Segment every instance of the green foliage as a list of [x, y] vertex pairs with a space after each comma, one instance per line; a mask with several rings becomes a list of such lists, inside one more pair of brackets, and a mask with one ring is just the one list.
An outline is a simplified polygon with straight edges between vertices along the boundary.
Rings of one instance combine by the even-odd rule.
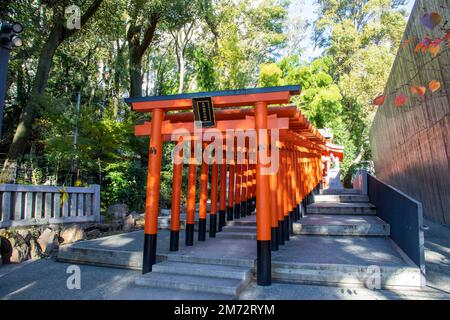
[[[319, 7], [319, 17], [314, 23], [315, 32], [314, 39], [317, 45], [325, 49], [325, 55], [328, 59], [329, 73], [337, 86], [341, 96], [341, 112], [336, 114], [341, 123], [333, 128], [335, 130], [336, 142], [342, 139], [346, 148], [343, 168], [346, 175], [346, 182], [350, 180], [353, 168], [358, 167], [358, 162], [370, 160], [371, 156], [368, 133], [375, 111], [372, 105], [372, 98], [383, 92], [395, 55], [406, 25], [405, 14], [400, 8], [405, 4], [406, 0], [369, 0], [357, 1], [335, 0], [316, 0]], [[329, 98], [337, 93], [336, 88], [328, 92]], [[318, 120], [316, 115], [314, 120], [319, 123], [323, 122], [326, 115]]]
[[198, 87], [200, 91], [214, 91], [216, 88], [215, 71], [213, 62], [204, 51], [203, 49], [199, 48], [194, 51], [195, 71], [197, 75], [197, 79]]
[[273, 63], [269, 64], [261, 65], [260, 72], [259, 86], [264, 87], [276, 86], [280, 84], [282, 75], [282, 71], [278, 66], [277, 64]]
[[141, 212], [145, 209], [146, 178], [147, 168], [143, 167], [139, 161], [121, 161], [109, 164], [104, 168], [105, 176], [104, 188], [102, 188], [101, 193], [102, 204], [105, 208], [112, 204], [119, 203], [125, 203], [129, 205], [130, 210]]
[[[290, 53], [302, 52], [299, 43], [289, 38], [304, 31], [287, 27], [289, 1], [267, 0], [258, 1], [244, 0], [196, 0], [192, 1], [105, 0], [88, 25], [61, 44], [52, 59], [53, 64], [44, 98], [38, 99], [39, 108], [30, 139], [30, 148], [21, 160], [29, 172], [24, 175], [27, 182], [43, 183], [49, 180], [58, 185], [70, 185], [73, 166], [76, 162], [82, 184], [101, 183], [103, 207], [119, 202], [126, 202], [132, 210], [143, 211], [146, 189], [148, 138], [135, 138], [133, 128], [135, 124], [149, 119], [149, 115], [136, 114], [122, 101], [130, 92], [130, 49], [127, 35], [136, 34], [141, 44], [150, 18], [159, 17], [152, 45], [143, 53], [141, 69], [144, 95], [160, 95], [177, 93], [181, 88], [183, 92], [272, 86], [301, 83], [303, 94], [293, 100], [317, 127], [331, 127], [334, 134], [334, 142], [345, 146], [343, 169], [349, 179], [353, 170], [370, 159], [368, 132], [374, 110], [370, 103], [373, 97], [382, 92], [405, 26], [404, 13], [399, 9], [405, 0], [317, 0], [320, 16], [314, 23], [314, 40], [324, 51], [321, 57], [309, 63], [303, 63], [300, 55], [281, 56], [288, 45]], [[22, 112], [31, 93], [39, 55], [49, 32], [56, 6], [64, 5], [67, 1], [7, 1], [0, 14], [3, 19], [24, 23], [24, 47], [12, 52], [8, 82], [9, 88], [5, 106], [4, 137], [3, 146], [10, 144]], [[170, 208], [172, 183], [171, 144], [164, 144], [160, 205]], [[74, 148], [74, 132], [77, 116], [75, 104], [78, 92], [82, 93], [78, 121], [78, 144]], [[83, 1], [84, 11], [91, 1]], [[190, 26], [190, 37], [183, 37]], [[185, 198], [186, 181], [182, 181]], [[180, 58], [184, 61], [183, 76]]]

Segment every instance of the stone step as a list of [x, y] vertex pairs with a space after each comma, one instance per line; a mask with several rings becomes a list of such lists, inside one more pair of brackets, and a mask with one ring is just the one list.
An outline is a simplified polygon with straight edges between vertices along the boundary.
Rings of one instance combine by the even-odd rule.
[[233, 225], [229, 226], [225, 226], [222, 230], [224, 232], [237, 232], [252, 233], [256, 233], [256, 224], [255, 226], [249, 225]]
[[[170, 229], [171, 219], [170, 215], [169, 217], [163, 216], [165, 217], [159, 217], [158, 220], [158, 229], [163, 230]], [[180, 230], [185, 230], [186, 220], [185, 222], [185, 217], [180, 217]], [[194, 220], [194, 230], [198, 232], [198, 220]], [[206, 230], [209, 231], [210, 222], [209, 221], [209, 217], [207, 217], [206, 222]]]
[[235, 239], [239, 239], [256, 240], [256, 233], [250, 232], [233, 232], [225, 230], [222, 230], [222, 232], [216, 234], [217, 239], [218, 238]]
[[369, 202], [369, 197], [366, 195], [351, 195], [343, 194], [341, 195], [315, 195], [314, 197], [314, 201], [315, 203], [322, 202], [342, 202], [346, 203], [361, 202]]
[[327, 202], [321, 202], [317, 203], [313, 203], [307, 206], [306, 214], [322, 214], [331, 215], [333, 214], [338, 215], [376, 215], [376, 207], [369, 203], [349, 203]]
[[248, 267], [254, 269], [256, 264], [256, 259], [234, 258], [223, 258], [203, 256], [192, 255], [177, 253], [171, 253], [167, 255], [167, 261], [178, 262], [192, 263], [197, 264], [220, 265], [229, 266]]
[[252, 278], [252, 272], [250, 267], [244, 267], [221, 265], [202, 264], [194, 263], [177, 262], [169, 261], [159, 263], [155, 264], [152, 268], [153, 272], [185, 275], [200, 276], [212, 277], [230, 279], [234, 279], [246, 281]]
[[320, 194], [327, 195], [333, 195], [350, 194], [360, 194], [360, 193], [358, 189], [321, 189], [320, 192]]
[[255, 226], [256, 228], [256, 221], [242, 220], [233, 220], [231, 221], [226, 221], [226, 226]]
[[317, 264], [313, 265], [309, 264], [282, 264], [272, 263], [272, 274], [273, 280], [282, 282], [306, 284], [313, 284], [333, 286], [338, 286], [367, 287], [375, 289], [378, 284], [380, 289], [399, 288], [416, 288], [422, 285], [420, 270], [421, 269], [407, 266], [400, 266], [396, 267], [392, 266], [359, 266], [331, 264], [323, 265]]
[[[170, 229], [171, 217], [169, 216], [164, 216], [162, 217], [158, 217], [158, 229], [163, 230]], [[256, 222], [254, 221], [247, 221], [249, 220], [240, 221], [238, 218], [237, 220], [229, 221], [226, 222], [226, 225], [235, 226], [256, 226]], [[185, 216], [182, 215], [180, 218], [180, 230], [185, 230], [186, 220]], [[209, 216], [208, 214], [206, 221], [206, 230], [209, 231], [210, 222], [209, 221]], [[194, 230], [198, 232], [198, 220], [194, 220]], [[217, 216], [217, 226], [218, 228], [218, 224], [219, 216]]]
[[211, 277], [201, 276], [185, 275], [154, 272], [150, 272], [135, 278], [135, 284], [141, 286], [157, 288], [164, 288], [178, 290], [185, 290], [195, 292], [202, 292], [229, 295], [236, 298], [245, 288], [249, 283], [251, 279], [245, 280], [231, 279]]
[[[142, 262], [143, 258], [142, 251], [133, 251], [111, 250], [92, 248], [78, 247], [73, 244], [67, 244], [59, 247], [57, 258], [57, 261], [69, 263], [94, 265], [117, 268], [123, 268], [135, 270], [142, 270]], [[165, 254], [156, 254], [156, 262], [166, 260]]]
[[390, 226], [382, 220], [377, 217], [373, 216], [336, 215], [310, 215], [302, 218], [293, 224], [293, 230], [295, 235], [313, 235], [336, 236], [390, 236]]

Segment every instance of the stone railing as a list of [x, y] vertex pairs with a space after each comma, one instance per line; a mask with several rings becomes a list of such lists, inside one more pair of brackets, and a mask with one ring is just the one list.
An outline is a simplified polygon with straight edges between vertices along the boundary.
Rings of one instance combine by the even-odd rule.
[[37, 225], [59, 223], [88, 222], [100, 221], [100, 185], [91, 185], [88, 187], [70, 187], [23, 185], [11, 184], [0, 184], [0, 228], [19, 226]]

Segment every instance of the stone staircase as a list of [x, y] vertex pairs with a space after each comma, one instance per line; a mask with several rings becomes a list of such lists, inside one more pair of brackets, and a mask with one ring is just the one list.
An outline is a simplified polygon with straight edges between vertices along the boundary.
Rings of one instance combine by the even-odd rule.
[[[221, 294], [232, 299], [237, 298], [253, 279], [253, 272], [255, 268], [255, 259], [213, 258], [209, 256], [190, 255], [185, 253], [172, 253], [167, 255], [167, 261], [161, 262], [153, 265], [152, 272], [137, 277], [135, 281], [135, 285], [157, 288], [161, 288], [181, 290], [185, 290], [197, 293], [202, 293]], [[247, 240], [254, 241], [256, 238], [256, 221], [239, 220], [228, 221], [222, 232], [217, 232], [216, 239], [210, 239], [206, 242], [215, 241], [224, 241]]]
[[299, 222], [293, 224], [294, 234], [299, 235], [310, 235], [333, 236], [390, 236], [390, 226], [378, 217], [374, 216], [338, 215], [317, 215], [309, 215], [301, 218]]
[[[378, 274], [378, 283], [372, 283], [382, 288], [416, 288], [422, 285], [420, 269], [412, 263], [404, 253], [390, 239], [390, 225], [376, 216], [376, 207], [370, 204], [367, 196], [358, 194], [358, 190], [321, 190], [321, 194], [314, 196], [314, 202], [306, 207], [306, 215], [293, 225], [294, 236], [276, 251], [272, 252], [272, 277], [274, 282], [310, 284], [350, 287], [370, 285]], [[207, 240], [204, 245], [214, 247], [193, 248], [191, 252], [180, 252], [167, 254], [167, 260], [153, 265], [153, 272], [137, 277], [135, 284], [142, 286], [190, 291], [194, 293], [220, 294], [236, 299], [252, 280], [255, 269], [255, 259], [242, 259], [240, 255], [231, 258], [227, 253], [234, 248], [247, 247], [253, 251], [256, 234], [256, 220], [254, 215], [228, 222], [222, 231], [216, 234], [216, 238]]]
[[369, 203], [368, 195], [349, 194], [346, 188], [344, 193], [331, 195], [318, 195], [314, 196], [314, 202], [306, 207], [306, 216], [302, 217], [298, 222], [294, 223], [294, 234], [303, 235], [342, 236], [381, 236], [385, 237], [390, 235], [390, 226], [385, 222], [376, 216], [376, 210], [375, 206]]
[[[380, 276], [379, 281], [380, 288], [399, 287], [420, 287], [422, 278], [420, 271], [396, 245], [390, 238], [390, 225], [376, 216], [376, 207], [370, 203], [367, 196], [358, 194], [357, 190], [349, 189], [339, 190], [321, 190], [320, 195], [314, 195], [314, 202], [306, 207], [306, 215], [292, 225], [296, 239], [292, 242], [305, 246], [305, 250], [312, 250], [298, 259], [287, 259], [280, 254], [276, 254], [272, 264], [273, 278], [282, 282], [314, 284], [340, 286], [367, 286], [370, 279], [376, 271]], [[313, 242], [321, 251], [314, 253]], [[358, 256], [368, 255], [359, 261]], [[317, 254], [324, 255], [326, 257], [313, 256]], [[365, 253], [371, 252], [372, 257]], [[282, 260], [291, 260], [286, 263]], [[282, 258], [277, 260], [277, 255]]]
[[247, 239], [256, 240], [256, 221], [245, 221], [235, 220], [233, 221], [229, 221], [226, 226], [221, 230], [223, 231], [219, 233], [215, 236], [219, 238], [234, 239]]
[[369, 203], [365, 202], [359, 202], [357, 203], [353, 202], [349, 203], [343, 202], [331, 202], [316, 202], [307, 206], [307, 214], [317, 214], [340, 215], [376, 215], [376, 210], [375, 206]]

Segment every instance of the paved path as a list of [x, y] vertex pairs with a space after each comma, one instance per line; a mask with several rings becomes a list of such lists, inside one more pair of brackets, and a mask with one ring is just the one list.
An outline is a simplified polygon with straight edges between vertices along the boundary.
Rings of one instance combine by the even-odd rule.
[[[69, 290], [66, 285], [67, 279], [70, 275], [65, 272], [70, 264], [56, 262], [52, 259], [42, 259], [35, 261], [29, 261], [19, 265], [6, 265], [0, 266], [0, 299], [130, 299], [134, 300], [145, 299], [223, 299], [221, 295], [201, 294], [180, 291], [176, 293], [172, 290], [141, 288], [134, 285], [134, 279], [140, 272], [129, 270], [80, 265], [81, 275], [81, 289]], [[275, 283], [269, 287], [260, 287], [253, 283], [240, 295], [239, 299], [272, 299], [276, 300], [293, 299], [436, 299], [450, 299], [450, 229], [426, 220], [425, 224], [431, 228], [425, 234], [425, 238], [428, 286], [422, 290], [406, 290], [402, 291], [382, 290], [371, 290], [364, 288], [345, 288], [305, 285], [296, 285]]]

